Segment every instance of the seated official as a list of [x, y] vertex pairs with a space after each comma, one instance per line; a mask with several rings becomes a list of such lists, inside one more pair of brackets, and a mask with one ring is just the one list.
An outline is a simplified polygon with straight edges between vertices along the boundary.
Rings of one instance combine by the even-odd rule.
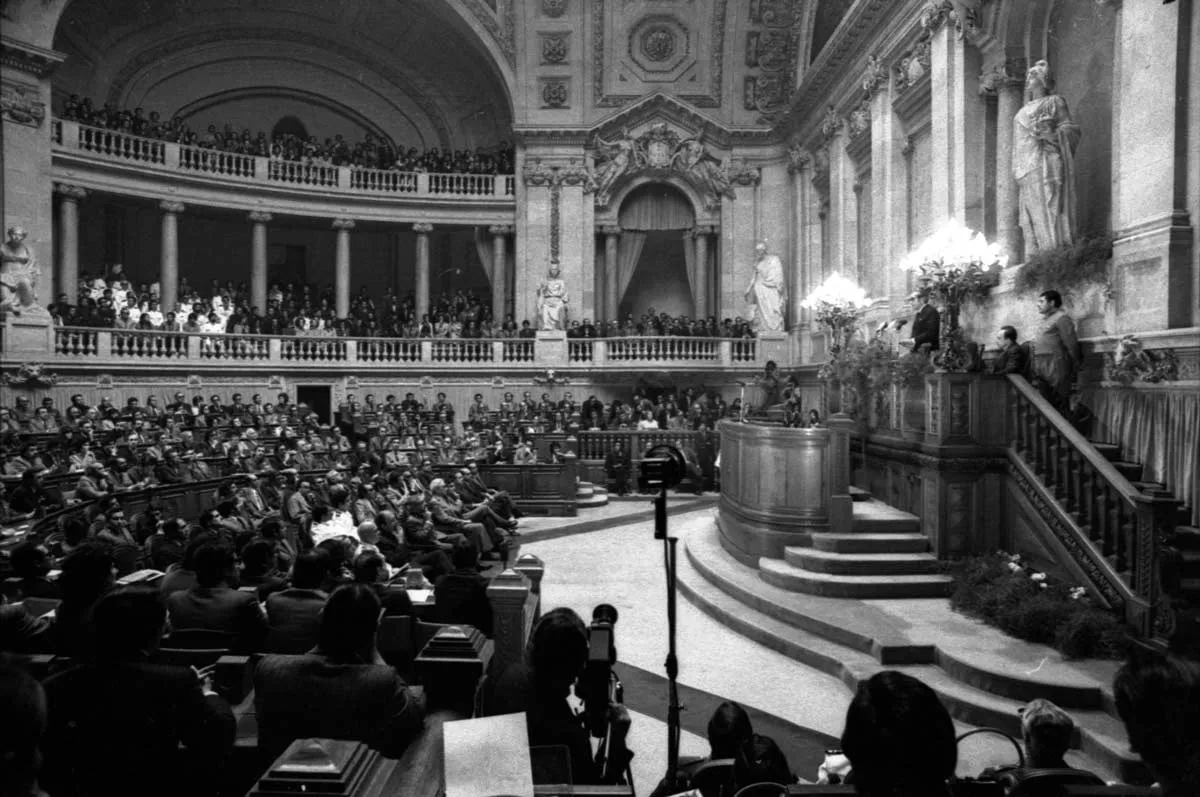
[[992, 364], [992, 373], [1026, 375], [1028, 371], [1028, 354], [1026, 348], [1017, 343], [1018, 334], [1015, 327], [1007, 325], [1001, 327], [997, 337], [1000, 348]]
[[299, 556], [292, 568], [289, 588], [270, 594], [266, 600], [268, 630], [263, 649], [275, 653], [305, 653], [318, 643], [322, 611], [328, 598], [324, 585], [329, 573], [330, 561], [324, 550], [314, 549]]
[[875, 796], [950, 797], [948, 781], [954, 774], [957, 762], [957, 748], [953, 721], [936, 694], [929, 686], [910, 676], [896, 671], [883, 671], [861, 683], [848, 709], [842, 739], [842, 749], [853, 767], [849, 777], [859, 795]]
[[51, 561], [47, 550], [27, 540], [12, 549], [10, 561], [14, 576], [20, 580], [18, 586], [22, 598], [38, 598], [61, 599], [61, 589], [57, 584], [46, 577], [51, 569]]
[[455, 571], [441, 577], [436, 581], [434, 591], [435, 600], [434, 613], [437, 622], [471, 625], [490, 638], [493, 634], [493, 614], [487, 591], [489, 580], [478, 573], [476, 563], [479, 557], [469, 542], [461, 542], [455, 546], [451, 556]]
[[55, 651], [58, 655], [72, 657], [84, 655], [89, 652], [91, 640], [90, 630], [87, 623], [87, 614], [93, 603], [113, 587], [115, 579], [115, 563], [107, 547], [97, 542], [85, 542], [70, 552], [62, 562], [58, 583], [62, 591], [62, 601], [56, 609], [53, 630]]
[[[235, 724], [230, 708], [192, 668], [155, 663], [153, 659], [161, 640], [167, 614], [160, 594], [150, 587], [124, 587], [108, 594], [98, 602], [90, 615], [96, 642], [94, 660], [45, 679], [49, 724], [44, 744], [43, 786], [53, 795], [110, 795], [215, 794], [224, 762], [233, 747]], [[180, 744], [187, 747], [187, 756], [179, 754]]]
[[[453, 566], [447, 553], [434, 538], [435, 533], [431, 521], [427, 530], [423, 516], [416, 519], [412, 532], [415, 536], [426, 535], [427, 544], [420, 543], [412, 544], [408, 541], [409, 532], [407, 511], [403, 525], [396, 519], [396, 515], [390, 510], [385, 510], [378, 515], [376, 523], [380, 534], [380, 550], [393, 566], [402, 566], [407, 563], [421, 568], [428, 580], [435, 581], [439, 576], [452, 571]], [[395, 545], [395, 553], [389, 553], [389, 545]], [[453, 545], [447, 544], [446, 548], [452, 549]]]
[[240, 557], [242, 566], [239, 576], [239, 586], [243, 588], [252, 587], [256, 588], [256, 594], [260, 601], [265, 601], [270, 594], [286, 589], [288, 585], [285, 575], [276, 568], [275, 546], [272, 542], [261, 538], [254, 538], [241, 551]]
[[233, 648], [244, 653], [254, 653], [262, 642], [267, 630], [266, 617], [254, 593], [240, 591], [230, 586], [235, 576], [236, 561], [232, 549], [221, 543], [210, 542], [202, 545], [195, 553], [196, 586], [188, 590], [171, 593], [166, 599], [172, 626], [174, 630], [206, 630], [223, 632], [231, 636]]
[[314, 737], [361, 741], [388, 757], [397, 758], [424, 726], [424, 708], [393, 668], [384, 663], [375, 646], [381, 605], [374, 591], [364, 584], [342, 585], [330, 596], [323, 613], [318, 647], [306, 655], [267, 655], [259, 662], [254, 675], [255, 702], [262, 761], [274, 761], [294, 739]]
[[575, 612], [566, 608], [557, 608], [542, 616], [533, 629], [525, 661], [511, 665], [497, 680], [489, 713], [495, 715], [525, 712], [530, 746], [564, 745], [569, 749], [573, 779], [576, 784], [613, 784], [622, 782], [632, 754], [624, 746], [630, 723], [630, 715], [623, 705], [613, 703], [608, 707], [611, 739], [608, 761], [602, 771], [593, 755], [588, 731], [582, 715], [576, 715], [567, 701], [571, 688], [583, 673], [588, 657], [587, 627]]
[[414, 609], [411, 599], [402, 587], [389, 587], [388, 582], [391, 575], [390, 569], [383, 557], [377, 550], [362, 550], [355, 556], [352, 566], [353, 578], [355, 583], [367, 585], [372, 589], [380, 600], [384, 616], [412, 615]]

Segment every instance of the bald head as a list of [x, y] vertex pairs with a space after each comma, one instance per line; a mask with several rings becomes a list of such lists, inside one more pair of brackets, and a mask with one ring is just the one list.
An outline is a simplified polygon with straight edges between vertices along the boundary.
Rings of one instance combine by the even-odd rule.
[[361, 542], [373, 545], [377, 544], [379, 539], [379, 531], [375, 522], [371, 521], [364, 521], [357, 526], [357, 534]]

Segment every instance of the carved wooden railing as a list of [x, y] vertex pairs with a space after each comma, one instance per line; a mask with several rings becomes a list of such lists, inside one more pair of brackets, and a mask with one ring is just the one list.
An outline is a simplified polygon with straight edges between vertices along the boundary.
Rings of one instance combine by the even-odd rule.
[[1021, 376], [1008, 375], [1011, 440], [1009, 454], [1013, 475], [1027, 492], [1043, 498], [1036, 509], [1080, 567], [1091, 576], [1098, 591], [1115, 608], [1122, 608], [1127, 622], [1143, 636], [1169, 637], [1174, 623], [1168, 597], [1161, 594], [1158, 560], [1160, 547], [1173, 533], [1179, 502], [1172, 498], [1143, 494]]
[[172, 363], [265, 365], [272, 364], [385, 367], [426, 364], [448, 364], [464, 368], [527, 367], [531, 368], [575, 366], [619, 369], [640, 366], [667, 368], [759, 366], [760, 352], [755, 340], [704, 338], [624, 338], [568, 339], [565, 349], [560, 342], [528, 338], [495, 339], [377, 338], [172, 332], [154, 330], [65, 327], [48, 328], [45, 361], [58, 364], [85, 363]]

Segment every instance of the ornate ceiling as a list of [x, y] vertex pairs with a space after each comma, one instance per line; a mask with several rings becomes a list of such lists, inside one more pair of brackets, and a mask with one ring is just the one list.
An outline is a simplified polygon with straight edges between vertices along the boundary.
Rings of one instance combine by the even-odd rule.
[[[512, 105], [505, 80], [478, 31], [480, 15], [494, 13], [491, 3], [465, 13], [459, 9], [474, 3], [443, 0], [155, 0], [73, 0], [56, 28], [54, 47], [69, 57], [55, 75], [55, 92], [79, 94], [100, 102], [159, 111], [164, 116], [193, 113], [200, 124], [219, 117], [225, 101], [276, 101], [272, 107], [286, 107], [285, 97], [302, 105], [306, 97], [324, 113], [342, 117], [351, 128], [377, 130], [404, 144], [421, 147], [460, 147], [492, 144], [512, 126]], [[268, 118], [261, 125], [267, 130], [276, 120]]]

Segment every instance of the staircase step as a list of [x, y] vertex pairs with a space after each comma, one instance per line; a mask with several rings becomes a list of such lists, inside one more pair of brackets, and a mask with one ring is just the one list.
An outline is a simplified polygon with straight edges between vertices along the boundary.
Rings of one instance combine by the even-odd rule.
[[579, 509], [592, 508], [608, 505], [609, 501], [608, 496], [598, 496], [595, 495], [584, 498], [577, 498], [576, 505]]
[[1122, 452], [1120, 445], [1109, 443], [1099, 443], [1093, 442], [1093, 447], [1102, 455], [1110, 461], [1119, 460]]
[[862, 533], [840, 534], [818, 534], [812, 534], [813, 550], [847, 554], [905, 553], [926, 553], [929, 549], [929, 539], [920, 534], [878, 534]]
[[599, 496], [606, 496], [610, 494], [607, 488], [596, 485], [593, 485], [593, 494]]
[[864, 502], [872, 499], [871, 493], [858, 487], [851, 485], [848, 490], [852, 500], [858, 502]]
[[1175, 547], [1185, 550], [1200, 550], [1200, 528], [1189, 526], [1176, 525], [1172, 543]]
[[950, 593], [953, 581], [951, 577], [943, 575], [904, 575], [852, 576], [821, 573], [800, 569], [785, 561], [764, 558], [759, 560], [759, 576], [768, 583], [787, 590], [831, 597], [864, 599], [945, 597]]
[[784, 552], [786, 562], [807, 571], [835, 575], [858, 576], [892, 576], [925, 575], [938, 572], [940, 566], [938, 560], [932, 554], [895, 552], [848, 554], [816, 550], [808, 547], [787, 547]]
[[592, 497], [595, 493], [594, 489], [590, 485], [586, 486], [582, 483], [577, 486], [576, 493], [577, 498], [584, 499]]
[[1159, 482], [1145, 481], [1140, 480], [1131, 482], [1134, 487], [1144, 492], [1148, 492], [1152, 491], [1161, 493], [1168, 492], [1165, 484]]
[[1113, 460], [1110, 464], [1127, 479], [1132, 482], [1141, 480], [1144, 472], [1144, 466], [1140, 463], [1118, 460]]
[[856, 533], [878, 534], [882, 533], [909, 534], [919, 533], [921, 520], [917, 516], [902, 511], [874, 499], [854, 502], [852, 506], [852, 519], [851, 530]]

